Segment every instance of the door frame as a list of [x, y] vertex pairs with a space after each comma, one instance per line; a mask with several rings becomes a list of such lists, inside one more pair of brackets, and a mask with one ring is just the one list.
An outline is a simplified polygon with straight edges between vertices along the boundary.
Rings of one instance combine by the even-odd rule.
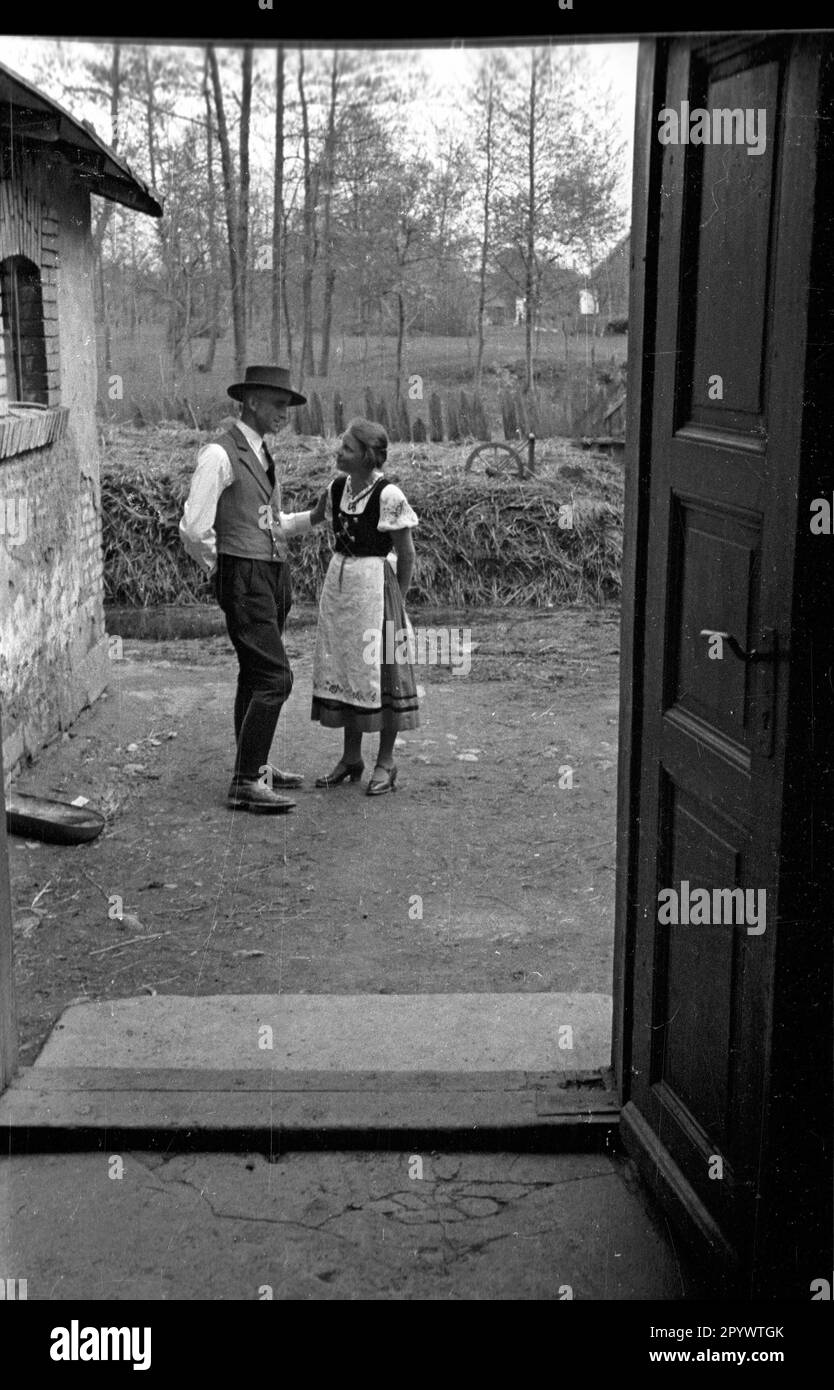
[[664, 148], [656, 137], [653, 113], [659, 109], [666, 82], [667, 46], [654, 39], [642, 39], [638, 51], [630, 252], [629, 323], [620, 647], [620, 701], [617, 797], [617, 839], [612, 1038], [612, 1064], [621, 1106], [630, 1099], [632, 1008], [638, 835], [642, 721], [643, 645], [647, 590], [645, 556], [648, 545], [652, 419], [641, 403], [654, 399], [654, 358], [644, 354], [644, 342], [651, 334], [656, 314], [659, 173]]
[[[805, 1042], [805, 1084], [798, 1087], [790, 1037], [806, 1009], [808, 970], [823, 972], [831, 960], [831, 926], [825, 915], [834, 876], [834, 814], [825, 806], [826, 780], [834, 776], [834, 539], [811, 538], [807, 531], [798, 536], [795, 611], [802, 639], [796, 637], [788, 741], [789, 755], [802, 772], [791, 781], [782, 812], [792, 858], [787, 867], [793, 887], [786, 900], [793, 915], [802, 913], [808, 927], [779, 962], [777, 1011], [782, 1034], [773, 1051], [766, 1133], [762, 1136], [764, 1163], [777, 1174], [782, 1158], [812, 1196], [828, 1157], [821, 1152], [800, 1157], [798, 1142], [809, 1105], [825, 1104], [825, 1087], [830, 1085], [830, 999], [824, 1025]], [[663, 104], [670, 40], [641, 39], [638, 54], [632, 196], [626, 467], [622, 598], [612, 1043], [612, 1064], [622, 1107], [630, 1101], [633, 963], [637, 927], [635, 889], [639, 816], [646, 590], [645, 554], [649, 539], [649, 488], [651, 473], [651, 412], [647, 405], [654, 397], [653, 357], [643, 351], [652, 336], [656, 314], [661, 145], [656, 136], [656, 113]], [[809, 367], [806, 418], [803, 428], [803, 490], [806, 500], [834, 493], [834, 451], [830, 450], [825, 404], [834, 372], [831, 272], [819, 243], [834, 246], [834, 215], [815, 229], [815, 291], [810, 308], [809, 339], [820, 346]], [[17, 1064], [17, 1033], [13, 974], [12, 917], [5, 815], [0, 820], [0, 1093], [11, 1083]], [[653, 1184], [657, 1196], [713, 1258], [721, 1241], [688, 1199], [684, 1177], [667, 1165]], [[786, 1218], [777, 1194], [767, 1202], [759, 1246], [762, 1266], [778, 1261], [779, 1236]], [[823, 150], [820, 184], [834, 177], [833, 140]], [[834, 92], [829, 47], [827, 92]]]
[[[772, 1019], [760, 1153], [758, 1218], [749, 1256], [739, 1265], [722, 1231], [631, 1100], [634, 964], [637, 931], [637, 853], [639, 836], [647, 594], [654, 360], [652, 348], [658, 304], [658, 258], [663, 147], [656, 135], [656, 113], [664, 106], [670, 45], [683, 37], [640, 41], [638, 58], [632, 210], [618, 778], [617, 857], [612, 1063], [621, 1105], [621, 1139], [659, 1203], [726, 1292], [749, 1297], [809, 1298], [807, 1272], [831, 1278], [827, 1234], [831, 1225], [832, 1000], [834, 860], [834, 537], [810, 535], [810, 502], [818, 496], [834, 501], [834, 460], [827, 407], [834, 370], [834, 214], [824, 194], [834, 178], [833, 121], [819, 120], [811, 157], [817, 160], [810, 284], [797, 286], [797, 312], [807, 314], [804, 402], [785, 737], [786, 774], [782, 801], [776, 960], [772, 981]], [[816, 78], [816, 112], [834, 112], [834, 42], [830, 35], [802, 34], [792, 37], [797, 57]]]

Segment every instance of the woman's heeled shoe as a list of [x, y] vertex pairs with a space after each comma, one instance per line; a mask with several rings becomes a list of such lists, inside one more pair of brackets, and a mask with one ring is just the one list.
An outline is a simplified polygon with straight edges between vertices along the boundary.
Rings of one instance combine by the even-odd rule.
[[[396, 790], [397, 766], [393, 763], [389, 769], [378, 763], [366, 790], [366, 795], [371, 796], [381, 795], [387, 792]], [[385, 781], [375, 778], [378, 770], [385, 774]]]
[[[316, 788], [331, 788], [337, 786], [347, 779], [352, 783], [361, 779], [365, 763], [361, 760], [356, 763], [348, 765], [340, 760], [336, 765], [332, 773], [316, 779], [315, 784]], [[342, 768], [341, 772], [336, 770]]]

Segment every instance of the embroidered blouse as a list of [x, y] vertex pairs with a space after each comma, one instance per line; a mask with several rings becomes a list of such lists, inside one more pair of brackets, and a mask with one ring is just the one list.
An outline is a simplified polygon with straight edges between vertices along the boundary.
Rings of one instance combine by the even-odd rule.
[[[420, 523], [417, 515], [411, 507], [401, 489], [395, 483], [387, 483], [382, 490], [380, 497], [380, 517], [377, 527], [378, 531], [392, 531], [415, 527]], [[348, 514], [359, 515], [364, 511], [371, 494], [371, 488], [352, 503], [349, 497], [347, 484], [345, 484], [340, 505], [340, 511]], [[334, 479], [328, 487], [325, 519], [333, 525], [332, 490]]]

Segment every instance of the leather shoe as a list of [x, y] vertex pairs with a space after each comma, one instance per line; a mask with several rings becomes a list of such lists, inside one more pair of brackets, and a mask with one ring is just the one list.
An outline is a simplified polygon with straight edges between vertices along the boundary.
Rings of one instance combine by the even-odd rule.
[[304, 778], [302, 774], [284, 771], [271, 764], [267, 764], [268, 771], [263, 774], [263, 780], [266, 786], [273, 789], [277, 787], [286, 788], [297, 788], [303, 784]]
[[[396, 791], [396, 781], [398, 769], [395, 763], [389, 766], [377, 764], [371, 779], [366, 790], [366, 795], [374, 796]], [[384, 776], [384, 781], [376, 775], [381, 772]]]
[[319, 788], [329, 788], [337, 786], [347, 779], [352, 783], [361, 779], [364, 768], [364, 763], [361, 759], [353, 764], [346, 764], [340, 759], [331, 773], [316, 779], [315, 786]]
[[230, 808], [262, 813], [280, 813], [291, 810], [296, 804], [293, 800], [279, 796], [262, 781], [234, 781], [230, 786], [226, 803]]

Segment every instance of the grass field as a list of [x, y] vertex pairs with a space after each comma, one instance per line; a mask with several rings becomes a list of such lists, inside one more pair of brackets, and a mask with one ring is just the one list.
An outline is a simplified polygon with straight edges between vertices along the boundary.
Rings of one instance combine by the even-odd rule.
[[[106, 369], [101, 334], [98, 345], [100, 413], [109, 420], [155, 423], [163, 419], [179, 419], [201, 428], [214, 428], [228, 411], [227, 385], [234, 379], [231, 333], [219, 341], [211, 374], [200, 370], [208, 347], [206, 339], [190, 343], [182, 372], [176, 378], [162, 328], [142, 326], [134, 337], [112, 336], [109, 373]], [[560, 332], [543, 330], [535, 338], [537, 398], [547, 427], [540, 431], [543, 436], [571, 434], [582, 425], [586, 415], [596, 416], [619, 388], [627, 354], [627, 337], [597, 338], [580, 334], [566, 337]], [[315, 390], [321, 398], [327, 433], [333, 431], [333, 398], [337, 391], [345, 402], [345, 418], [365, 412], [365, 388], [390, 402], [394, 400], [396, 343], [394, 336], [372, 335], [366, 338], [336, 334], [332, 340], [329, 376], [309, 376], [303, 381], [296, 365], [292, 377], [310, 396]], [[436, 390], [444, 400], [473, 389], [477, 348], [476, 338], [428, 337], [416, 334], [407, 340], [404, 356], [404, 384], [412, 386], [408, 405], [412, 423], [419, 414], [427, 423], [429, 396]], [[515, 391], [524, 384], [524, 327], [487, 329], [481, 392], [492, 436], [502, 437], [499, 397], [503, 390]], [[247, 359], [252, 362], [272, 360], [266, 335], [251, 331]], [[318, 334], [313, 348], [317, 362], [320, 346]], [[296, 363], [301, 342], [294, 340]]]

